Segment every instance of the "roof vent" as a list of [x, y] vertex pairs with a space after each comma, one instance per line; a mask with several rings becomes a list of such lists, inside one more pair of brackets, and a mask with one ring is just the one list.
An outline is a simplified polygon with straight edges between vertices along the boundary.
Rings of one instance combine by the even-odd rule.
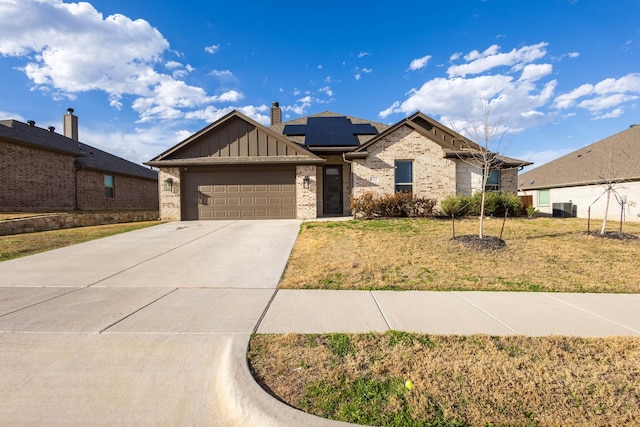
[[48, 128], [49, 132], [53, 132], [51, 133], [55, 132], [55, 127], [53, 126], [49, 126]]
[[33, 120], [28, 120], [27, 123], [30, 127], [34, 127], [36, 122]]

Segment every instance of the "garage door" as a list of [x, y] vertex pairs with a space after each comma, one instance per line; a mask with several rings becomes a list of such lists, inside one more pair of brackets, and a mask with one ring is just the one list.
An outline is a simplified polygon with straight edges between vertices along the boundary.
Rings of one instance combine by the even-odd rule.
[[204, 170], [193, 170], [185, 172], [183, 199], [184, 213], [183, 218], [189, 220], [260, 219], [293, 219], [296, 215], [295, 182], [295, 167], [266, 168], [244, 167], [216, 168]]

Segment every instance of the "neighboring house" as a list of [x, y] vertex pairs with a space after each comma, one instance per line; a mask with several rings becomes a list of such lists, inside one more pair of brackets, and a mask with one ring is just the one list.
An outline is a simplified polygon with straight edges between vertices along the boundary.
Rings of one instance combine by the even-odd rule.
[[[416, 113], [391, 126], [330, 112], [325, 112], [281, 123], [281, 108], [275, 102], [271, 110], [271, 127], [266, 127], [236, 111], [230, 113], [145, 164], [159, 168], [160, 202], [160, 217], [166, 220], [285, 218], [310, 219], [327, 216], [350, 215], [349, 198], [371, 192], [382, 195], [403, 191], [438, 200], [457, 193], [469, 194], [480, 189], [482, 170], [461, 160], [471, 152], [481, 150], [479, 146], [422, 113]], [[530, 163], [498, 156], [490, 189], [516, 193], [517, 189], [517, 170]]]
[[111, 210], [158, 210], [158, 196], [157, 172], [113, 155], [78, 141], [78, 121], [70, 108], [63, 117], [64, 135], [56, 134], [54, 128], [43, 129], [35, 126], [35, 122], [24, 123], [14, 120], [0, 120], [0, 158], [1, 162], [0, 177], [0, 211], [24, 211]]
[[[605, 191], [609, 182], [616, 193], [611, 195], [609, 206], [609, 219], [619, 219], [624, 212], [624, 220], [635, 221], [640, 220], [640, 149], [640, 126], [635, 125], [626, 130], [582, 148], [548, 163], [522, 174], [519, 179], [519, 194], [523, 196], [531, 196], [533, 205], [541, 214], [557, 216], [568, 216], [587, 218], [590, 210], [591, 218], [603, 219], [606, 203]], [[625, 205], [622, 211], [621, 201]]]

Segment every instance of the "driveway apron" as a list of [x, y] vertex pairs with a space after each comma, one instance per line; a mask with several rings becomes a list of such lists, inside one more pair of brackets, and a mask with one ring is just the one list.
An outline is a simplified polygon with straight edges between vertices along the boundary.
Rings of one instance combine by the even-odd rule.
[[[0, 392], [0, 420], [3, 425], [275, 425], [284, 425], [300, 417], [301, 424], [324, 424], [325, 420], [315, 420], [272, 399], [253, 381], [246, 365], [246, 344], [272, 298], [299, 230], [300, 221], [241, 221], [173, 222], [14, 260], [0, 263]], [[273, 404], [280, 409], [273, 414]]]

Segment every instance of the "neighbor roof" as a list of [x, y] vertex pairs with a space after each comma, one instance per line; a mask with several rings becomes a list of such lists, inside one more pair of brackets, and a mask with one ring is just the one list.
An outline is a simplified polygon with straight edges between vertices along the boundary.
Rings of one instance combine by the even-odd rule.
[[85, 154], [85, 156], [76, 158], [76, 164], [83, 169], [87, 169], [116, 174], [157, 181], [157, 171], [144, 167], [86, 144], [80, 143], [79, 145]]
[[10, 142], [73, 156], [82, 156], [86, 155], [78, 146], [77, 142], [64, 136], [51, 131], [14, 120], [0, 120], [0, 139], [6, 140]]
[[575, 151], [520, 175], [518, 186], [520, 190], [541, 189], [597, 184], [607, 181], [618, 182], [623, 181], [640, 180], [640, 126], [633, 126], [628, 129]]
[[9, 142], [64, 154], [75, 157], [76, 164], [82, 168], [152, 180], [157, 180], [157, 172], [88, 145], [54, 132], [14, 120], [0, 120], [0, 138]]

